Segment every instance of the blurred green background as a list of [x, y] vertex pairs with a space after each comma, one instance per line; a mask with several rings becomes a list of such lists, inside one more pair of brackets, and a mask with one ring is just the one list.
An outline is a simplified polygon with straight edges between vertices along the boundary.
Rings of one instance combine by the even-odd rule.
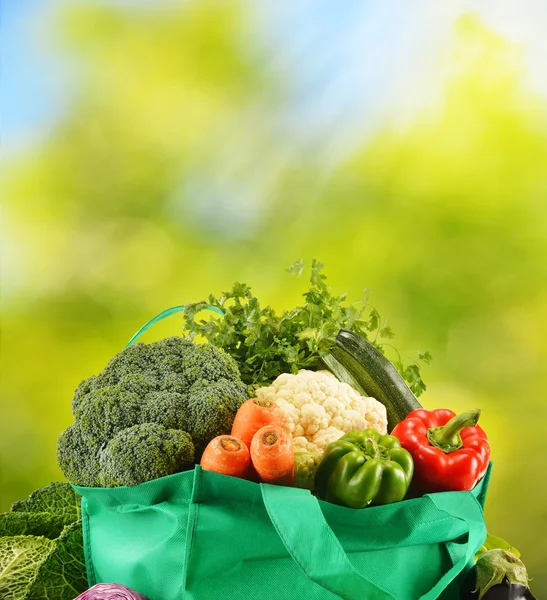
[[[547, 596], [547, 485], [545, 477], [547, 409], [547, 80], [546, 8], [539, 1], [426, 3], [303, 0], [299, 3], [237, 1], [127, 2], [24, 1], [4, 5], [3, 52], [6, 66], [2, 93], [5, 163], [3, 181], [1, 351], [0, 510], [61, 475], [56, 465], [56, 438], [71, 421], [70, 402], [78, 382], [101, 369], [141, 325], [160, 310], [228, 289], [235, 279], [249, 283], [264, 303], [287, 309], [298, 303], [306, 283], [283, 272], [293, 260], [320, 258], [334, 290], [360, 299], [364, 287], [372, 289], [371, 301], [396, 332], [395, 343], [406, 357], [428, 349], [435, 361], [422, 372], [429, 389], [422, 398], [425, 407], [483, 408], [482, 423], [491, 440], [494, 471], [486, 512], [489, 530], [519, 548], [532, 576], [536, 596]], [[175, 317], [147, 333], [147, 341], [180, 332], [181, 322]]]

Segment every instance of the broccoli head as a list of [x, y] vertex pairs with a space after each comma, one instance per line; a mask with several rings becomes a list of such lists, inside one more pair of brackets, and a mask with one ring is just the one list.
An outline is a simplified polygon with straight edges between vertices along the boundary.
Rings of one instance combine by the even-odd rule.
[[172, 474], [181, 470], [185, 464], [190, 463], [194, 460], [194, 446], [190, 435], [184, 431], [173, 429], [168, 429], [154, 423], [145, 423], [131, 427], [120, 432], [112, 438], [100, 455], [99, 462], [101, 474], [100, 479], [102, 486], [106, 487], [123, 486], [131, 486]]
[[[159, 449], [157, 441], [147, 443], [142, 435], [131, 435], [131, 447], [135, 448], [142, 440], [143, 452], [133, 451], [133, 468], [138, 470], [140, 466], [138, 459], [142, 458], [143, 475], [124, 478], [118, 472], [114, 478], [111, 456], [121, 456], [120, 452], [108, 450], [114, 440], [125, 439], [124, 435], [137, 426], [153, 425], [161, 428], [141, 430], [157, 437], [163, 435], [173, 443], [173, 430], [189, 435], [196, 451], [196, 461], [209, 441], [218, 435], [229, 433], [237, 410], [247, 397], [247, 390], [242, 381], [235, 361], [222, 350], [210, 344], [197, 344], [181, 337], [173, 337], [149, 344], [137, 344], [127, 347], [111, 359], [103, 371], [81, 383], [76, 390], [72, 405], [75, 422], [60, 436], [58, 444], [58, 458], [60, 467], [72, 483], [85, 486], [122, 485], [121, 481], [146, 481], [153, 471], [145, 460], [147, 444]], [[176, 460], [167, 461], [158, 471], [167, 475], [168, 465], [179, 471], [181, 467], [178, 457], [189, 455], [179, 453]], [[104, 470], [108, 463], [108, 477]]]

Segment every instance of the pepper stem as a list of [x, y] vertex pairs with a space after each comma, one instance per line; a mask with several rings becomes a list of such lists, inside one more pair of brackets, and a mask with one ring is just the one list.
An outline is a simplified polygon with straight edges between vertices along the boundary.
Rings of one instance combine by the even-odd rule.
[[366, 455], [370, 458], [378, 458], [380, 455], [380, 450], [379, 445], [375, 439], [371, 437], [367, 438], [365, 447]]
[[481, 413], [481, 409], [472, 409], [455, 416], [451, 419], [443, 426], [428, 429], [428, 439], [431, 444], [447, 453], [454, 451], [462, 447], [463, 444], [460, 433], [463, 428], [476, 425], [479, 419]]

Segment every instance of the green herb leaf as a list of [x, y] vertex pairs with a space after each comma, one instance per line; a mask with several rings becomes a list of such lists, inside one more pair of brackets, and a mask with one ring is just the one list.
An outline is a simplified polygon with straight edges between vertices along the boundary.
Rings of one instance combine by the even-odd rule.
[[[369, 334], [375, 346], [384, 353], [383, 344], [377, 339], [391, 339], [394, 335], [392, 329], [381, 319], [377, 310], [368, 303], [369, 290], [364, 290], [364, 299], [354, 303], [347, 303], [346, 294], [334, 295], [327, 284], [322, 263], [313, 259], [309, 277], [311, 286], [303, 295], [304, 301], [303, 305], [278, 314], [269, 306], [263, 307], [246, 284], [236, 283], [230, 291], [225, 292], [218, 297], [211, 295], [207, 301], [188, 304], [183, 314], [184, 326], [183, 333], [192, 336], [202, 336], [208, 341], [222, 348], [236, 359], [244, 382], [249, 386], [250, 393], [258, 387], [270, 383], [283, 372], [296, 372], [301, 369], [315, 369], [321, 367], [321, 359], [328, 354], [340, 329], [348, 329], [368, 339]], [[418, 365], [414, 364], [405, 368], [397, 352], [396, 366], [417, 396], [425, 390]], [[206, 319], [199, 319], [199, 313], [208, 305], [222, 309], [225, 314], [224, 318], [211, 317], [208, 312]], [[300, 276], [304, 270], [304, 261], [298, 260], [286, 269], [291, 275]]]
[[390, 339], [394, 337], [394, 333], [389, 325], [385, 325], [380, 328], [379, 334], [379, 338], [380, 337], [387, 339]]
[[373, 332], [379, 329], [380, 322], [380, 318], [378, 312], [375, 310], [373, 310], [370, 315], [367, 323], [366, 328], [368, 331]]
[[302, 273], [304, 269], [305, 264], [303, 260], [299, 260], [297, 261], [296, 261], [287, 268], [286, 271], [291, 274], [296, 276], [300, 276]]
[[426, 391], [427, 387], [424, 382], [420, 379], [410, 384], [409, 386], [411, 390], [417, 398], [419, 397]]
[[427, 352], [418, 352], [418, 358], [423, 361], [427, 364], [430, 364], [433, 358], [429, 351], [425, 351]]

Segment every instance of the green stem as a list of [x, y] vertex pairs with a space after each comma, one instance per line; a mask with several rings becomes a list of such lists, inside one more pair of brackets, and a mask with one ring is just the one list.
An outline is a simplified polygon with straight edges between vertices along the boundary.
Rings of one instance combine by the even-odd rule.
[[443, 426], [428, 429], [428, 440], [434, 446], [448, 453], [461, 448], [463, 444], [460, 433], [463, 428], [476, 425], [481, 413], [480, 409], [472, 409], [454, 417]]
[[380, 451], [379, 446], [376, 440], [369, 436], [366, 441], [365, 453], [369, 457], [375, 459], [380, 457]]

